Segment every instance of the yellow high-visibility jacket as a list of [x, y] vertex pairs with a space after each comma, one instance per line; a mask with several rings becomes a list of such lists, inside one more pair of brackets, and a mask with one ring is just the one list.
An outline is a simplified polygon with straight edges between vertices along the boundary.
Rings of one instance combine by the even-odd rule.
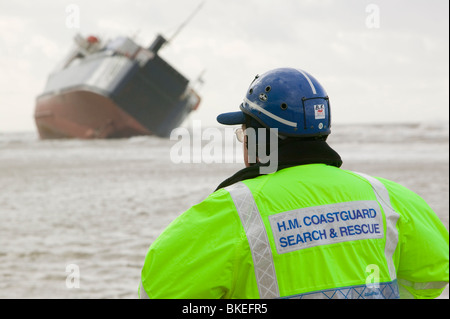
[[141, 298], [320, 298], [434, 298], [439, 296], [448, 283], [449, 273], [449, 238], [447, 229], [423, 199], [413, 192], [394, 182], [361, 174], [322, 164], [310, 164], [283, 169], [275, 173], [246, 180], [216, 191], [199, 204], [192, 207], [174, 220], [149, 248], [142, 271], [139, 293]]

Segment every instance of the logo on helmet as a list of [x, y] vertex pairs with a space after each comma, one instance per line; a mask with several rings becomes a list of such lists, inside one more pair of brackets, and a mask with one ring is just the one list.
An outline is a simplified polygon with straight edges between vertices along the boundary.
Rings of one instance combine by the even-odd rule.
[[325, 108], [324, 104], [317, 104], [319, 105], [314, 105], [315, 115], [315, 119], [325, 119]]

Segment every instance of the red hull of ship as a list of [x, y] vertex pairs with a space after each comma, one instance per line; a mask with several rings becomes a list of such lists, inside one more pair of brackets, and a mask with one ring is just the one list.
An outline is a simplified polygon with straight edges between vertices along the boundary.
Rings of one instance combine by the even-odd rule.
[[152, 133], [132, 117], [124, 111], [110, 99], [94, 92], [78, 90], [58, 94], [41, 96], [37, 98], [35, 113], [35, 120], [39, 134], [42, 139], [66, 138], [78, 138], [82, 139], [101, 138], [122, 138], [140, 135], [151, 135]]

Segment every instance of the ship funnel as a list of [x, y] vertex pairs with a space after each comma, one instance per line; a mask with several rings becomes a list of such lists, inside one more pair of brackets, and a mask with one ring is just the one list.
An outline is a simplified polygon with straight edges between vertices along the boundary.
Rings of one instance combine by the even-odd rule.
[[162, 35], [158, 34], [156, 38], [151, 45], [150, 44], [149, 50], [156, 54], [159, 50], [167, 41]]

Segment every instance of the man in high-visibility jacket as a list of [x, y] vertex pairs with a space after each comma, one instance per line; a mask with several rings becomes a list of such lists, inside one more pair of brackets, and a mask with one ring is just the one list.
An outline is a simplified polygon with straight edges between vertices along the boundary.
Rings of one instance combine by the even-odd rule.
[[[220, 123], [230, 125], [242, 124], [246, 167], [222, 183], [213, 194], [178, 217], [154, 242], [147, 253], [141, 275], [139, 294], [141, 298], [427, 298], [437, 298], [448, 283], [449, 274], [448, 257], [449, 252], [448, 231], [423, 199], [403, 186], [388, 180], [341, 169], [342, 159], [326, 142], [331, 125], [329, 100], [325, 90], [315, 78], [303, 70], [284, 68], [270, 71], [254, 79], [238, 112], [220, 114], [217, 119]], [[261, 150], [272, 149], [276, 143], [276, 157], [268, 157]], [[268, 173], [261, 170], [274, 164], [276, 169]]]

